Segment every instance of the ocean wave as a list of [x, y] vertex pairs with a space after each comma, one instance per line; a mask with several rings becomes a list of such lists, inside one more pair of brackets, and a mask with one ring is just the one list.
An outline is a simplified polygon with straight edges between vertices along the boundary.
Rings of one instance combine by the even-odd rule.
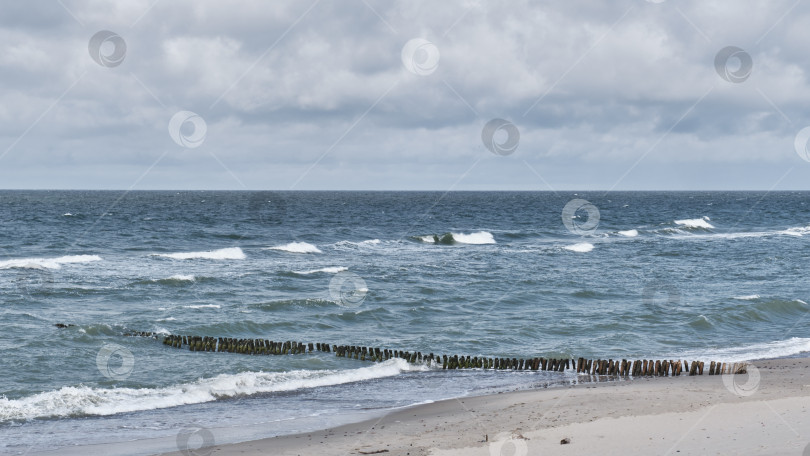
[[287, 244], [271, 247], [265, 248], [265, 250], [276, 250], [288, 252], [293, 253], [321, 253], [323, 252], [314, 245], [304, 242], [293, 242]]
[[688, 324], [692, 327], [699, 329], [710, 329], [714, 326], [711, 322], [706, 316], [701, 314], [691, 321]]
[[691, 219], [675, 220], [674, 223], [687, 229], [714, 229], [715, 227], [709, 223], [710, 217], [705, 216], [697, 219]]
[[70, 386], [17, 399], [0, 398], [0, 421], [21, 421], [49, 417], [103, 416], [209, 402], [221, 399], [267, 393], [292, 391], [390, 377], [412, 370], [428, 370], [426, 366], [412, 366], [402, 359], [391, 359], [372, 366], [348, 370], [297, 370], [285, 372], [244, 372], [236, 374], [224, 374], [192, 382], [157, 388], [95, 388], [87, 386]]
[[759, 359], [765, 359], [786, 357], [810, 351], [810, 338], [802, 338], [794, 337], [789, 339], [731, 347], [706, 349], [702, 350], [691, 350], [680, 353], [678, 357], [682, 359], [694, 359], [715, 360], [725, 362], [732, 362], [749, 361]]
[[184, 260], [191, 259], [201, 259], [224, 260], [234, 259], [239, 260], [247, 258], [241, 248], [237, 247], [232, 247], [215, 250], [191, 252], [181, 252], [165, 254], [151, 254], [154, 256], [164, 257], [174, 259]]
[[733, 299], [738, 300], [752, 301], [755, 300], [760, 299], [760, 296], [756, 294], [752, 294], [754, 295], [749, 295], [739, 296], [733, 297]]
[[781, 234], [799, 237], [810, 233], [810, 226], [805, 226], [803, 227], [792, 227], [782, 231], [777, 232]]
[[335, 243], [335, 245], [340, 246], [348, 245], [359, 246], [376, 245], [381, 243], [381, 239], [369, 239], [371, 240], [366, 240], [358, 242], [345, 240]]
[[348, 270], [348, 267], [327, 267], [323, 268], [311, 270], [301, 271], [292, 271], [296, 274], [307, 275], [321, 272], [335, 274], [344, 271]]
[[594, 245], [589, 243], [578, 243], [573, 245], [565, 246], [564, 249], [575, 252], [584, 253], [590, 252], [594, 249]]
[[456, 242], [467, 244], [481, 245], [482, 244], [495, 244], [496, 242], [492, 233], [485, 231], [478, 231], [480, 232], [469, 233], [471, 234], [457, 233], [451, 233]]
[[199, 305], [183, 305], [182, 308], [195, 309], [215, 308], [218, 309], [222, 307], [218, 304], [203, 304]]
[[175, 282], [192, 282], [196, 280], [195, 275], [189, 275], [177, 274], [165, 279], [158, 279], [157, 282], [164, 282], [168, 281]]
[[774, 299], [764, 300], [758, 299], [752, 307], [766, 314], [788, 315], [797, 313], [804, 312], [808, 309], [808, 304], [800, 299], [785, 300], [781, 299]]
[[632, 230], [628, 230], [618, 231], [617, 233], [622, 236], [627, 237], [634, 237], [638, 236], [639, 232], [635, 229], [630, 229]]
[[485, 231], [480, 231], [467, 234], [463, 233], [446, 233], [442, 235], [425, 235], [415, 236], [411, 238], [427, 243], [440, 244], [454, 244], [458, 243], [463, 244], [479, 245], [490, 244], [497, 244], [492, 233]]
[[87, 263], [102, 260], [102, 258], [96, 255], [72, 255], [53, 258], [29, 258], [13, 259], [4, 261], [0, 261], [0, 269], [22, 268], [29, 269], [60, 269], [63, 264]]

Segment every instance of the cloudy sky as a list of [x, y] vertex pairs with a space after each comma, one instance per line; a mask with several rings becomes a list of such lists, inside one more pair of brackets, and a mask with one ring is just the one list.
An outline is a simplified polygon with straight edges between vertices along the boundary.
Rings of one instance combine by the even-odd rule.
[[741, 1], [432, 1], [347, 0], [343, 1], [45, 1], [4, 3], [0, 24], [0, 188], [132, 189], [396, 189], [475, 190], [810, 189], [810, 168], [802, 130], [810, 125], [810, 52], [810, 5], [795, 0]]

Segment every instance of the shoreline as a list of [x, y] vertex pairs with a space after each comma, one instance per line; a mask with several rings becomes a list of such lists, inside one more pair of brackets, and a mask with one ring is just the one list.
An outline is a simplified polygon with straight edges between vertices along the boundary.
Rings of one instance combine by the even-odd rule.
[[[289, 455], [377, 454], [419, 456], [574, 454], [597, 450], [601, 454], [626, 454], [628, 450], [654, 454], [800, 454], [810, 443], [810, 358], [786, 358], [755, 361], [748, 374], [707, 376], [652, 377], [606, 382], [583, 382], [576, 385], [465, 397], [412, 406], [390, 412], [378, 418], [316, 431], [215, 446], [197, 450], [193, 454], [214, 454], [219, 456], [272, 454]], [[175, 451], [162, 456], [182, 456], [183, 452]]]

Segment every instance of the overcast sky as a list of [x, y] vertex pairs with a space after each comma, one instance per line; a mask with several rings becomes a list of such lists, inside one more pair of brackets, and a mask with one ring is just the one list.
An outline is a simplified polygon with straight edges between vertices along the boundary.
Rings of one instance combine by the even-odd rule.
[[810, 4], [795, 1], [515, 1], [176, 1], [178, 0], [4, 2], [0, 20], [0, 188], [141, 189], [396, 189], [475, 190], [810, 189], [810, 167], [801, 130], [810, 125], [810, 52]]

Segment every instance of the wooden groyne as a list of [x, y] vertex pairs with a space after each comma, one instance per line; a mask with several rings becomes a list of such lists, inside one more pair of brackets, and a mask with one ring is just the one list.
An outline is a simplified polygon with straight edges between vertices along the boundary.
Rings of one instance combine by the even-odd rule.
[[[396, 357], [413, 364], [420, 363], [448, 370], [461, 369], [554, 371], [559, 372], [573, 371], [579, 374], [618, 377], [656, 377], [705, 375], [742, 374], [747, 373], [747, 363], [728, 363], [679, 360], [627, 359], [548, 358], [541, 357], [527, 358], [495, 358], [461, 355], [437, 355], [415, 351], [392, 350], [384, 348], [349, 345], [336, 345], [323, 342], [307, 343], [296, 341], [276, 341], [265, 339], [242, 339], [205, 336], [169, 335], [163, 337], [162, 343], [177, 349], [186, 348], [190, 351], [223, 352], [251, 355], [291, 355], [317, 352], [332, 353], [339, 357], [379, 363]], [[135, 332], [124, 335], [160, 338], [158, 334], [147, 332]]]

